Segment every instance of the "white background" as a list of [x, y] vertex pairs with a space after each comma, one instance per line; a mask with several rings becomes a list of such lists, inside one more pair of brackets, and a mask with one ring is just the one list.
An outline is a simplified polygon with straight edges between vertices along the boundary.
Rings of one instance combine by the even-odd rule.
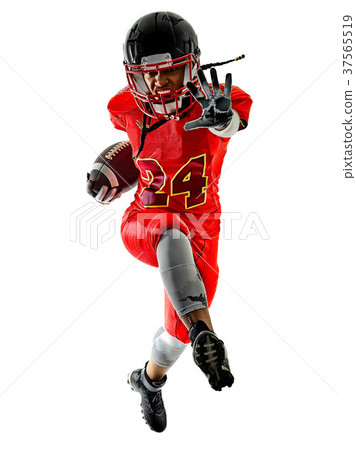
[[[162, 287], [157, 271], [133, 259], [123, 246], [118, 232], [120, 218], [134, 195], [130, 192], [108, 208], [115, 213], [116, 235], [94, 250], [85, 239], [85, 219], [80, 242], [72, 234], [78, 210], [92, 201], [85, 191], [86, 173], [99, 151], [126, 136], [112, 127], [106, 109], [107, 102], [125, 83], [122, 64], [122, 46], [127, 30], [137, 18], [152, 11], [166, 9], [168, 2], [72, 1], [22, 1], [4, 2], [0, 20], [0, 111], [2, 165], [1, 244], [2, 270], [0, 322], [0, 448], [5, 449], [79, 449], [156, 448], [157, 444], [174, 450], [183, 448], [294, 449], [355, 449], [355, 257], [355, 180], [344, 180], [343, 120], [346, 77], [342, 75], [342, 15], [356, 13], [351, 0], [329, 3], [318, 1], [197, 2], [182, 0], [168, 8], [184, 16], [198, 32], [203, 63], [227, 60], [245, 52], [246, 60], [217, 69], [222, 82], [226, 71], [232, 71], [233, 82], [249, 93], [254, 100], [248, 129], [231, 140], [220, 183], [223, 212], [241, 213], [242, 219], [234, 223], [232, 239], [221, 239], [220, 252], [221, 279], [211, 312], [216, 330], [226, 343], [237, 383], [219, 394], [211, 390], [202, 373], [194, 365], [189, 348], [170, 373], [164, 392], [169, 424], [163, 435], [151, 432], [140, 417], [139, 396], [126, 385], [126, 373], [147, 361], [153, 334], [163, 321]], [[270, 238], [263, 240], [258, 234], [239, 240], [244, 221], [252, 211], [258, 214]], [[108, 221], [100, 225], [103, 234]]]

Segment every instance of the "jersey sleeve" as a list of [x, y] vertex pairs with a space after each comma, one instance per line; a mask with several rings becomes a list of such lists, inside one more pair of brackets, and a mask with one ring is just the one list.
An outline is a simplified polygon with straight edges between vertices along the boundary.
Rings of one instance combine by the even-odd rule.
[[108, 104], [108, 110], [110, 115], [110, 119], [116, 129], [126, 131], [127, 126], [125, 116], [131, 112], [135, 107], [135, 102], [128, 86], [121, 90], [113, 97], [111, 99]]
[[245, 92], [236, 86], [232, 86], [231, 95], [231, 104], [232, 108], [237, 112], [240, 118], [240, 125], [239, 130], [243, 129], [247, 127], [252, 101], [251, 97]]

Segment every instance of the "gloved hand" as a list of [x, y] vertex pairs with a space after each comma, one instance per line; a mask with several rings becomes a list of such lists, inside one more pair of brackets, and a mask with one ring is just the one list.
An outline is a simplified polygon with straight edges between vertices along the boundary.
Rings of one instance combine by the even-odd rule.
[[231, 72], [226, 75], [224, 92], [222, 95], [219, 84], [216, 69], [212, 68], [210, 71], [212, 81], [213, 91], [212, 92], [202, 69], [198, 69], [198, 78], [202, 89], [206, 97], [201, 92], [190, 80], [186, 85], [190, 92], [201, 105], [203, 109], [202, 116], [198, 119], [187, 123], [183, 126], [186, 131], [191, 130], [196, 128], [207, 127], [222, 129], [229, 124], [233, 115], [231, 107], [231, 91], [232, 81]]
[[114, 187], [110, 188], [104, 185], [101, 187], [99, 191], [94, 191], [93, 188], [94, 181], [90, 179], [90, 175], [88, 172], [87, 177], [86, 190], [88, 194], [92, 196], [98, 202], [105, 205], [110, 204], [114, 200], [118, 198], [122, 195], [122, 190], [118, 187]]

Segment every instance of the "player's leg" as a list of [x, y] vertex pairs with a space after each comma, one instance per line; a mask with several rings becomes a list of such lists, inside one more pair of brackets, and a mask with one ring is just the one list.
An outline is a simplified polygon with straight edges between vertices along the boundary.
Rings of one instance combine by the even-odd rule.
[[186, 348], [186, 344], [183, 343], [176, 338], [172, 336], [162, 327], [155, 334], [153, 341], [150, 359], [147, 366], [146, 371], [150, 379], [157, 381], [161, 380], [178, 359]]
[[[128, 381], [132, 389], [140, 393], [142, 412], [145, 420], [152, 430], [160, 432], [166, 428], [166, 413], [161, 390], [167, 380], [166, 373], [187, 346], [178, 339], [170, 335], [164, 330], [160, 330], [154, 337], [150, 359], [144, 368], [135, 370], [129, 374]], [[142, 213], [128, 209], [123, 219], [121, 230], [122, 238], [125, 246], [132, 255], [141, 261], [154, 266], [158, 267], [156, 251], [157, 244], [163, 232], [169, 227], [179, 224], [179, 217], [171, 213]], [[189, 233], [187, 226], [182, 222], [185, 233]]]
[[158, 366], [151, 358], [148, 362], [146, 369], [146, 372], [150, 379], [154, 381], [159, 381], [163, 379], [167, 372], [168, 372], [169, 368], [163, 367], [165, 368]]
[[177, 229], [168, 229], [162, 235], [157, 247], [157, 257], [160, 273], [171, 304], [180, 319], [189, 331], [189, 338], [192, 343], [194, 361], [207, 377], [211, 386], [215, 390], [220, 390], [226, 386], [230, 387], [233, 383], [234, 379], [230, 371], [226, 350], [224, 344], [216, 335], [213, 329], [209, 312], [207, 296], [204, 282], [195, 262], [190, 241], [186, 235]]
[[162, 397], [161, 390], [167, 379], [166, 373], [184, 351], [187, 346], [167, 333], [162, 326], [157, 332], [154, 338], [152, 348], [151, 357], [143, 369], [137, 369], [130, 373], [128, 377], [128, 381], [132, 389], [140, 393], [141, 397], [141, 404], [143, 416], [146, 422], [152, 430], [160, 432], [165, 430], [167, 422], [166, 413]]
[[208, 307], [193, 311], [181, 317], [181, 319], [184, 324], [189, 331], [193, 325], [197, 322], [199, 321], [203, 321], [207, 326], [209, 330], [213, 331], [213, 327]]
[[[204, 283], [194, 261], [194, 256], [189, 238], [182, 231], [172, 228], [165, 231], [162, 235], [157, 246], [157, 258], [160, 274], [166, 291], [179, 317], [183, 319], [188, 329], [191, 327], [197, 317], [203, 317], [211, 323], [208, 308], [207, 296]], [[197, 314], [192, 314], [197, 310]]]

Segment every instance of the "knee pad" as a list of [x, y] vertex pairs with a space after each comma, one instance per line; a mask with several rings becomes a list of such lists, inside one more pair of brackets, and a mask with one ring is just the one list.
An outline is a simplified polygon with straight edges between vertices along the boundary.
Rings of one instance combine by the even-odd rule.
[[163, 283], [169, 298], [173, 306], [179, 317], [198, 309], [208, 308], [205, 287], [199, 272], [195, 264], [190, 242], [186, 235], [177, 229], [169, 229], [164, 232], [157, 246], [157, 258], [160, 272]]
[[176, 338], [168, 334], [166, 330], [162, 326], [154, 336], [152, 348], [151, 357], [152, 361], [159, 367], [168, 368], [172, 367], [177, 360], [185, 349], [187, 344], [183, 343]]

